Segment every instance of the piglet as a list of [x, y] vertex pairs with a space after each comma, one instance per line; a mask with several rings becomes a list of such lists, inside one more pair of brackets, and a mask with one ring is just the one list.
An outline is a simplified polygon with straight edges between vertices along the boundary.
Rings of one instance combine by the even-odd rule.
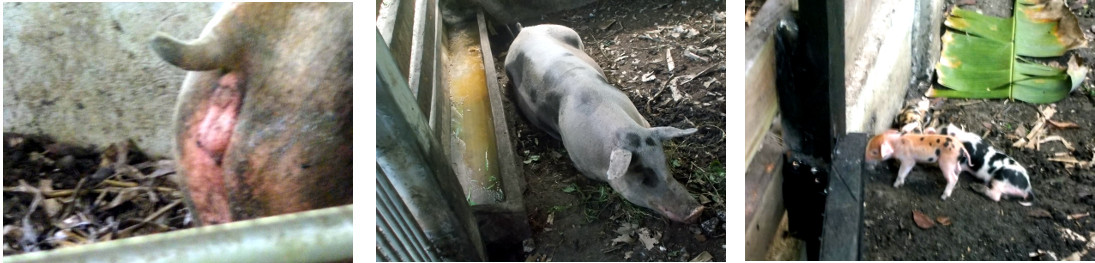
[[[1030, 206], [1034, 198], [1034, 195], [1028, 174], [1024, 167], [1007, 155], [997, 150], [983, 140], [977, 135], [963, 130], [952, 124], [948, 124], [945, 128], [940, 129], [939, 133], [954, 137], [962, 144], [971, 157], [969, 164], [961, 166], [963, 170], [969, 172], [989, 185], [971, 185], [972, 189], [995, 201], [999, 201], [1002, 196], [1009, 196], [1021, 198], [1020, 204], [1024, 206]], [[925, 133], [935, 133], [934, 129], [925, 129]]]
[[961, 168], [961, 163], [968, 163], [969, 155], [957, 142], [953, 137], [935, 134], [906, 134], [891, 129], [872, 138], [867, 145], [865, 160], [872, 162], [883, 161], [893, 158], [900, 161], [900, 167], [897, 179], [894, 184], [894, 188], [903, 185], [906, 177], [917, 162], [930, 163], [938, 163], [948, 183], [941, 198], [945, 200], [949, 197], [957, 183]]

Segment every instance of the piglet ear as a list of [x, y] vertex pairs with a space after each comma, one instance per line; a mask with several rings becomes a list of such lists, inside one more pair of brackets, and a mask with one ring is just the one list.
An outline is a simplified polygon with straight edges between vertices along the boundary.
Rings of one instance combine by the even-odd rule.
[[887, 141], [888, 142], [883, 142], [881, 146], [881, 154], [883, 160], [887, 159], [894, 153], [894, 149], [891, 144]]
[[610, 181], [624, 176], [630, 163], [632, 155], [632, 152], [623, 149], [617, 148], [611, 152], [609, 166], [607, 172], [607, 179]]
[[666, 140], [678, 137], [689, 135], [694, 133], [698, 130], [696, 128], [684, 129], [677, 129], [679, 128], [664, 126], [666, 127], [656, 127], [650, 128], [651, 133], [655, 138], [659, 138], [661, 140]]

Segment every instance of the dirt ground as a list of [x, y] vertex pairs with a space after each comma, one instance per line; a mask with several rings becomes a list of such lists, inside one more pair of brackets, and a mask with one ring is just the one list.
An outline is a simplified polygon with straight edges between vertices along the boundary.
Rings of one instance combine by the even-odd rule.
[[[898, 171], [893, 161], [875, 166], [866, 173], [865, 200], [864, 260], [1057, 260], [1069, 258], [1095, 261], [1095, 198], [1095, 168], [1066, 167], [1066, 163], [1048, 160], [1061, 155], [1069, 155], [1080, 161], [1092, 161], [1095, 150], [1095, 88], [1090, 72], [1082, 89], [1055, 104], [1057, 112], [1050, 120], [1075, 123], [1077, 128], [1050, 129], [1046, 135], [1059, 135], [1075, 149], [1070, 151], [1059, 141], [1043, 143], [1039, 149], [1023, 149], [1010, 146], [1034, 127], [1041, 108], [1049, 105], [1035, 105], [1017, 101], [952, 99], [944, 101], [935, 111], [941, 111], [940, 123], [954, 123], [978, 134], [988, 134], [984, 138], [997, 149], [1006, 153], [1026, 167], [1037, 198], [1031, 207], [1025, 207], [1013, 200], [994, 202], [969, 189], [969, 185], [982, 183], [968, 174], [962, 176], [951, 197], [944, 201], [939, 198], [946, 183], [937, 168], [918, 165], [901, 188], [891, 187]], [[982, 1], [961, 1], [964, 8], [978, 8], [986, 14], [1011, 17], [1010, 1]], [[1090, 40], [1094, 40], [1095, 13], [1079, 1], [1067, 0], [1073, 11], [1079, 16], [1082, 29]], [[913, 221], [913, 210], [923, 213], [937, 222], [933, 228], [921, 229]], [[1085, 60], [1088, 67], [1095, 67], [1095, 54], [1090, 47], [1076, 51]], [[909, 90], [909, 98], [920, 97], [926, 90], [922, 89]], [[940, 218], [950, 219], [949, 226], [938, 223]], [[955, 1], [948, 1], [949, 8]]]
[[4, 256], [100, 242], [129, 237], [170, 231], [192, 227], [193, 223], [183, 201], [183, 195], [170, 177], [175, 171], [174, 161], [166, 160], [151, 160], [129, 143], [121, 142], [104, 148], [80, 147], [53, 142], [50, 138], [40, 136], [3, 133], [3, 176]]
[[[502, 67], [508, 43], [494, 43], [496, 69], [506, 94], [505, 105], [508, 120], [514, 128], [511, 133], [528, 186], [524, 195], [534, 242], [528, 261], [686, 261], [696, 259], [725, 261], [725, 173], [724, 169], [725, 149], [725, 3], [720, 1], [671, 1], [667, 2], [610, 0], [521, 22], [525, 26], [548, 23], [573, 27], [583, 39], [586, 51], [601, 65], [610, 81], [626, 94], [653, 126], [668, 126], [699, 129], [695, 134], [666, 142], [665, 149], [671, 172], [707, 209], [695, 225], [675, 223], [623, 199], [607, 184], [586, 178], [574, 168], [562, 144], [529, 124], [513, 103], [511, 85], [506, 78]], [[670, 71], [666, 57], [668, 48], [675, 67]], [[676, 93], [670, 87], [671, 81], [678, 85]]]

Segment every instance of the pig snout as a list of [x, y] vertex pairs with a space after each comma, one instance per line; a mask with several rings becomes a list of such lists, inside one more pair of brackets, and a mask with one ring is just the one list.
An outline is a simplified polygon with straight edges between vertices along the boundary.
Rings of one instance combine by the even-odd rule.
[[[671, 178], [668, 180], [673, 180], [663, 183], [669, 187], [662, 189], [624, 189], [624, 197], [633, 203], [638, 204], [647, 204], [644, 206], [673, 221], [687, 224], [696, 222], [701, 215], [705, 207], [698, 203], [687, 191], [682, 185]], [[636, 196], [632, 193], [641, 193], [646, 191], [651, 191], [648, 193], [654, 193], [640, 196]]]
[[166, 62], [189, 71], [180, 90], [175, 115], [177, 173], [183, 183], [188, 205], [195, 214], [198, 223], [208, 225], [348, 204], [352, 203], [352, 71], [352, 7], [346, 3], [242, 3], [224, 5], [196, 40], [182, 41], [158, 32], [151, 41], [151, 48]]
[[674, 221], [684, 223], [693, 223], [697, 221], [705, 208], [704, 206], [700, 206], [696, 207], [689, 212], [685, 214], [676, 213], [671, 209], [660, 205], [658, 210], [668, 218]]

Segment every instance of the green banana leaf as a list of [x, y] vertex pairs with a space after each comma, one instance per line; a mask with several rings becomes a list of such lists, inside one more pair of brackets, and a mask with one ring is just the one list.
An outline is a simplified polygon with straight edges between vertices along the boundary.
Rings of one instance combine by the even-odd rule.
[[1067, 97], [1068, 93], [1082, 82], [1087, 71], [1074, 55], [1067, 72], [1065, 68], [1044, 65], [1023, 57], [1049, 58], [1062, 56], [1066, 51], [1084, 47], [1086, 41], [1075, 16], [1067, 8], [1062, 0], [1016, 0], [1013, 18], [1002, 18], [983, 15], [969, 10], [955, 7], [945, 20], [947, 29], [942, 38], [943, 47], [940, 59], [936, 66], [938, 82], [947, 89], [932, 88], [928, 92], [928, 97], [967, 98], [1002, 98], [1017, 99], [1032, 103], [1051, 103]]

